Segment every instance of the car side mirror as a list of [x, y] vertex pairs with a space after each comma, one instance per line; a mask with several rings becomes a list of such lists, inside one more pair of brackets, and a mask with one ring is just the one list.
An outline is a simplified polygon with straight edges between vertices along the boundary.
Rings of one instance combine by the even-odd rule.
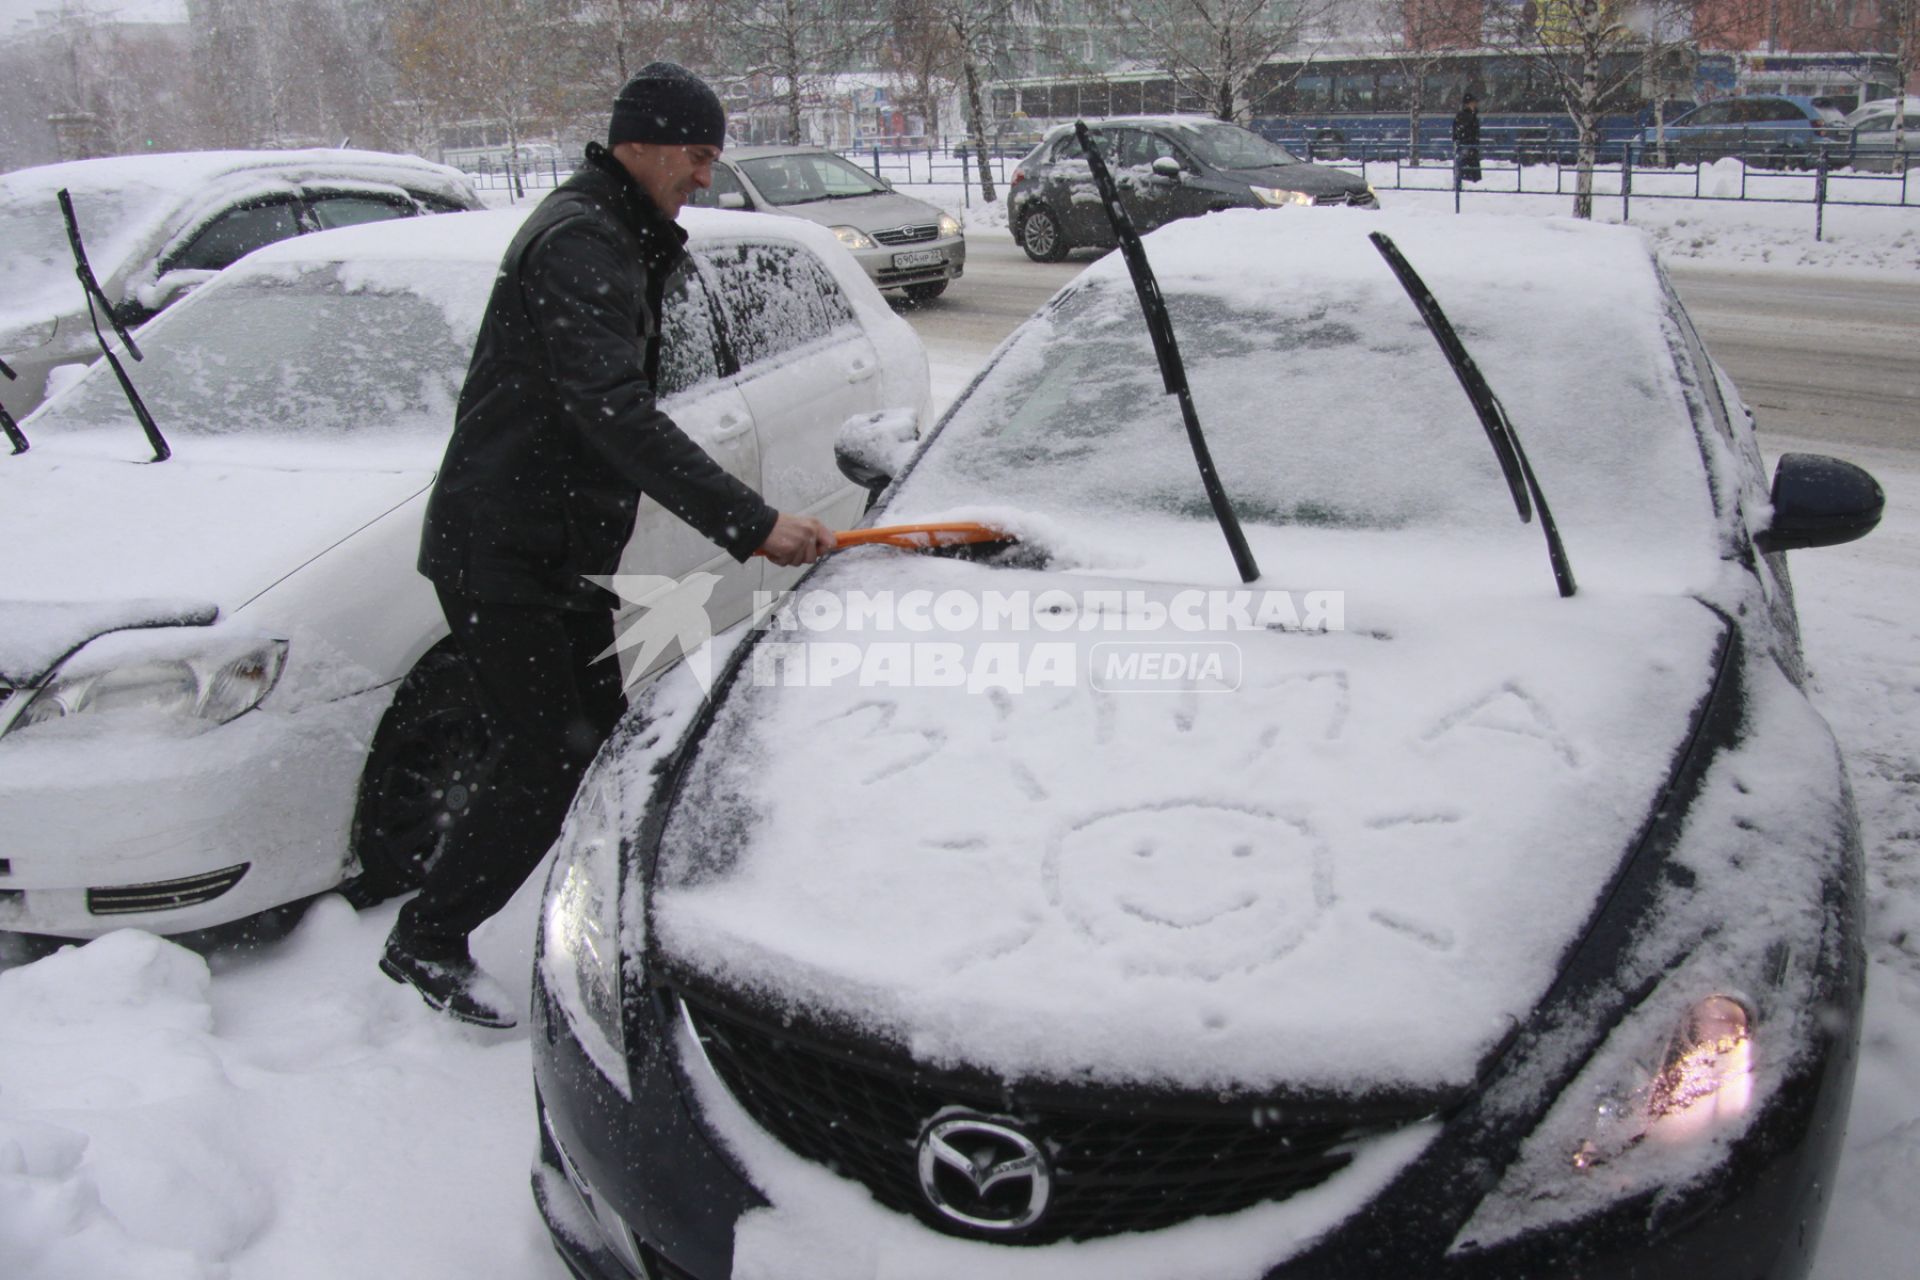
[[742, 192], [730, 191], [719, 194], [716, 199], [716, 206], [723, 209], [742, 210], [749, 208], [747, 198]]
[[1772, 487], [1773, 517], [1768, 527], [1755, 535], [1755, 546], [1768, 553], [1842, 544], [1862, 538], [1877, 526], [1884, 511], [1884, 490], [1866, 470], [1836, 458], [1819, 455], [1790, 453], [1779, 458]]
[[835, 461], [841, 472], [855, 484], [867, 490], [869, 508], [904, 467], [918, 443], [918, 415], [911, 409], [892, 409], [848, 418], [835, 439]]
[[895, 186], [892, 180], [888, 178], [882, 177], [878, 179], [884, 189], [891, 192], [895, 190]]
[[1183, 172], [1181, 164], [1177, 159], [1167, 156], [1162, 156], [1153, 160], [1150, 167], [1152, 172], [1159, 176], [1177, 180]]

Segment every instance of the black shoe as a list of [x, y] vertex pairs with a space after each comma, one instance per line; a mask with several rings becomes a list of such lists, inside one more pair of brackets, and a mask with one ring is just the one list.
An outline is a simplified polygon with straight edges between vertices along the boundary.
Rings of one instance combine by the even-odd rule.
[[508, 1007], [508, 999], [496, 983], [475, 965], [462, 943], [458, 948], [430, 948], [396, 936], [389, 937], [379, 967], [392, 981], [412, 985], [430, 1007], [470, 1024], [500, 1029], [513, 1028], [518, 1022]]

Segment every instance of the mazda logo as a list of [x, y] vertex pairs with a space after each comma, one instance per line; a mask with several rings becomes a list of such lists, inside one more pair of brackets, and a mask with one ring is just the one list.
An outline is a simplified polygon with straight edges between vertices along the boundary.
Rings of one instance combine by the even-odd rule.
[[1029, 1228], [1043, 1217], [1051, 1195], [1053, 1172], [1043, 1150], [1005, 1119], [964, 1112], [946, 1112], [927, 1126], [918, 1142], [918, 1174], [923, 1195], [935, 1211], [952, 1222], [984, 1231], [1009, 1232]]

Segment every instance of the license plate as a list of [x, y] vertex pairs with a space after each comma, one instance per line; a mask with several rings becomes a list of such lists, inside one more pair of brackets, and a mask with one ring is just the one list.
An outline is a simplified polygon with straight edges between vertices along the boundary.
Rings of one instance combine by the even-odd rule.
[[946, 256], [943, 250], [924, 250], [894, 254], [892, 261], [893, 268], [904, 269], [935, 265], [945, 262]]

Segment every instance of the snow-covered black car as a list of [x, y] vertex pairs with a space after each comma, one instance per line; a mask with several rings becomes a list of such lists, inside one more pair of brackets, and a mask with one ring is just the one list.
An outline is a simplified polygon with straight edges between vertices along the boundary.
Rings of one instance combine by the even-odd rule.
[[[980, 521], [1007, 536], [964, 548], [844, 550], [817, 566], [702, 687], [684, 665], [651, 687], [588, 773], [557, 849], [536, 948], [533, 1049], [543, 1144], [534, 1187], [560, 1250], [581, 1277], [974, 1277], [1159, 1280], [1235, 1277], [1797, 1276], [1810, 1265], [1852, 1088], [1863, 980], [1859, 834], [1838, 749], [1808, 698], [1784, 552], [1861, 537], [1879, 518], [1879, 486], [1845, 462], [1788, 454], [1769, 483], [1752, 423], [1636, 231], [1582, 223], [1303, 211], [1286, 219], [1231, 211], [1147, 237], [1218, 473], [1257, 565], [1244, 581], [1205, 493], [1119, 254], [1093, 266], [1018, 331], [910, 458], [850, 437], [849, 470], [893, 474], [872, 523]], [[1423, 277], [1443, 319], [1425, 322], [1372, 233], [1381, 230]], [[1515, 518], [1521, 492], [1537, 524], [1553, 514], [1559, 549]]]
[[[1170, 221], [1227, 209], [1317, 206], [1379, 207], [1376, 193], [1363, 178], [1336, 168], [1310, 163], [1248, 129], [1205, 116], [1147, 116], [1104, 119], [1093, 127], [1105, 160], [1117, 179], [1121, 201], [1135, 225], [1144, 233]], [[1059, 261], [1075, 248], [1113, 246], [1114, 237], [1078, 137], [1070, 126], [1057, 126], [1014, 172], [1007, 199], [1012, 235], [1035, 261]]]

